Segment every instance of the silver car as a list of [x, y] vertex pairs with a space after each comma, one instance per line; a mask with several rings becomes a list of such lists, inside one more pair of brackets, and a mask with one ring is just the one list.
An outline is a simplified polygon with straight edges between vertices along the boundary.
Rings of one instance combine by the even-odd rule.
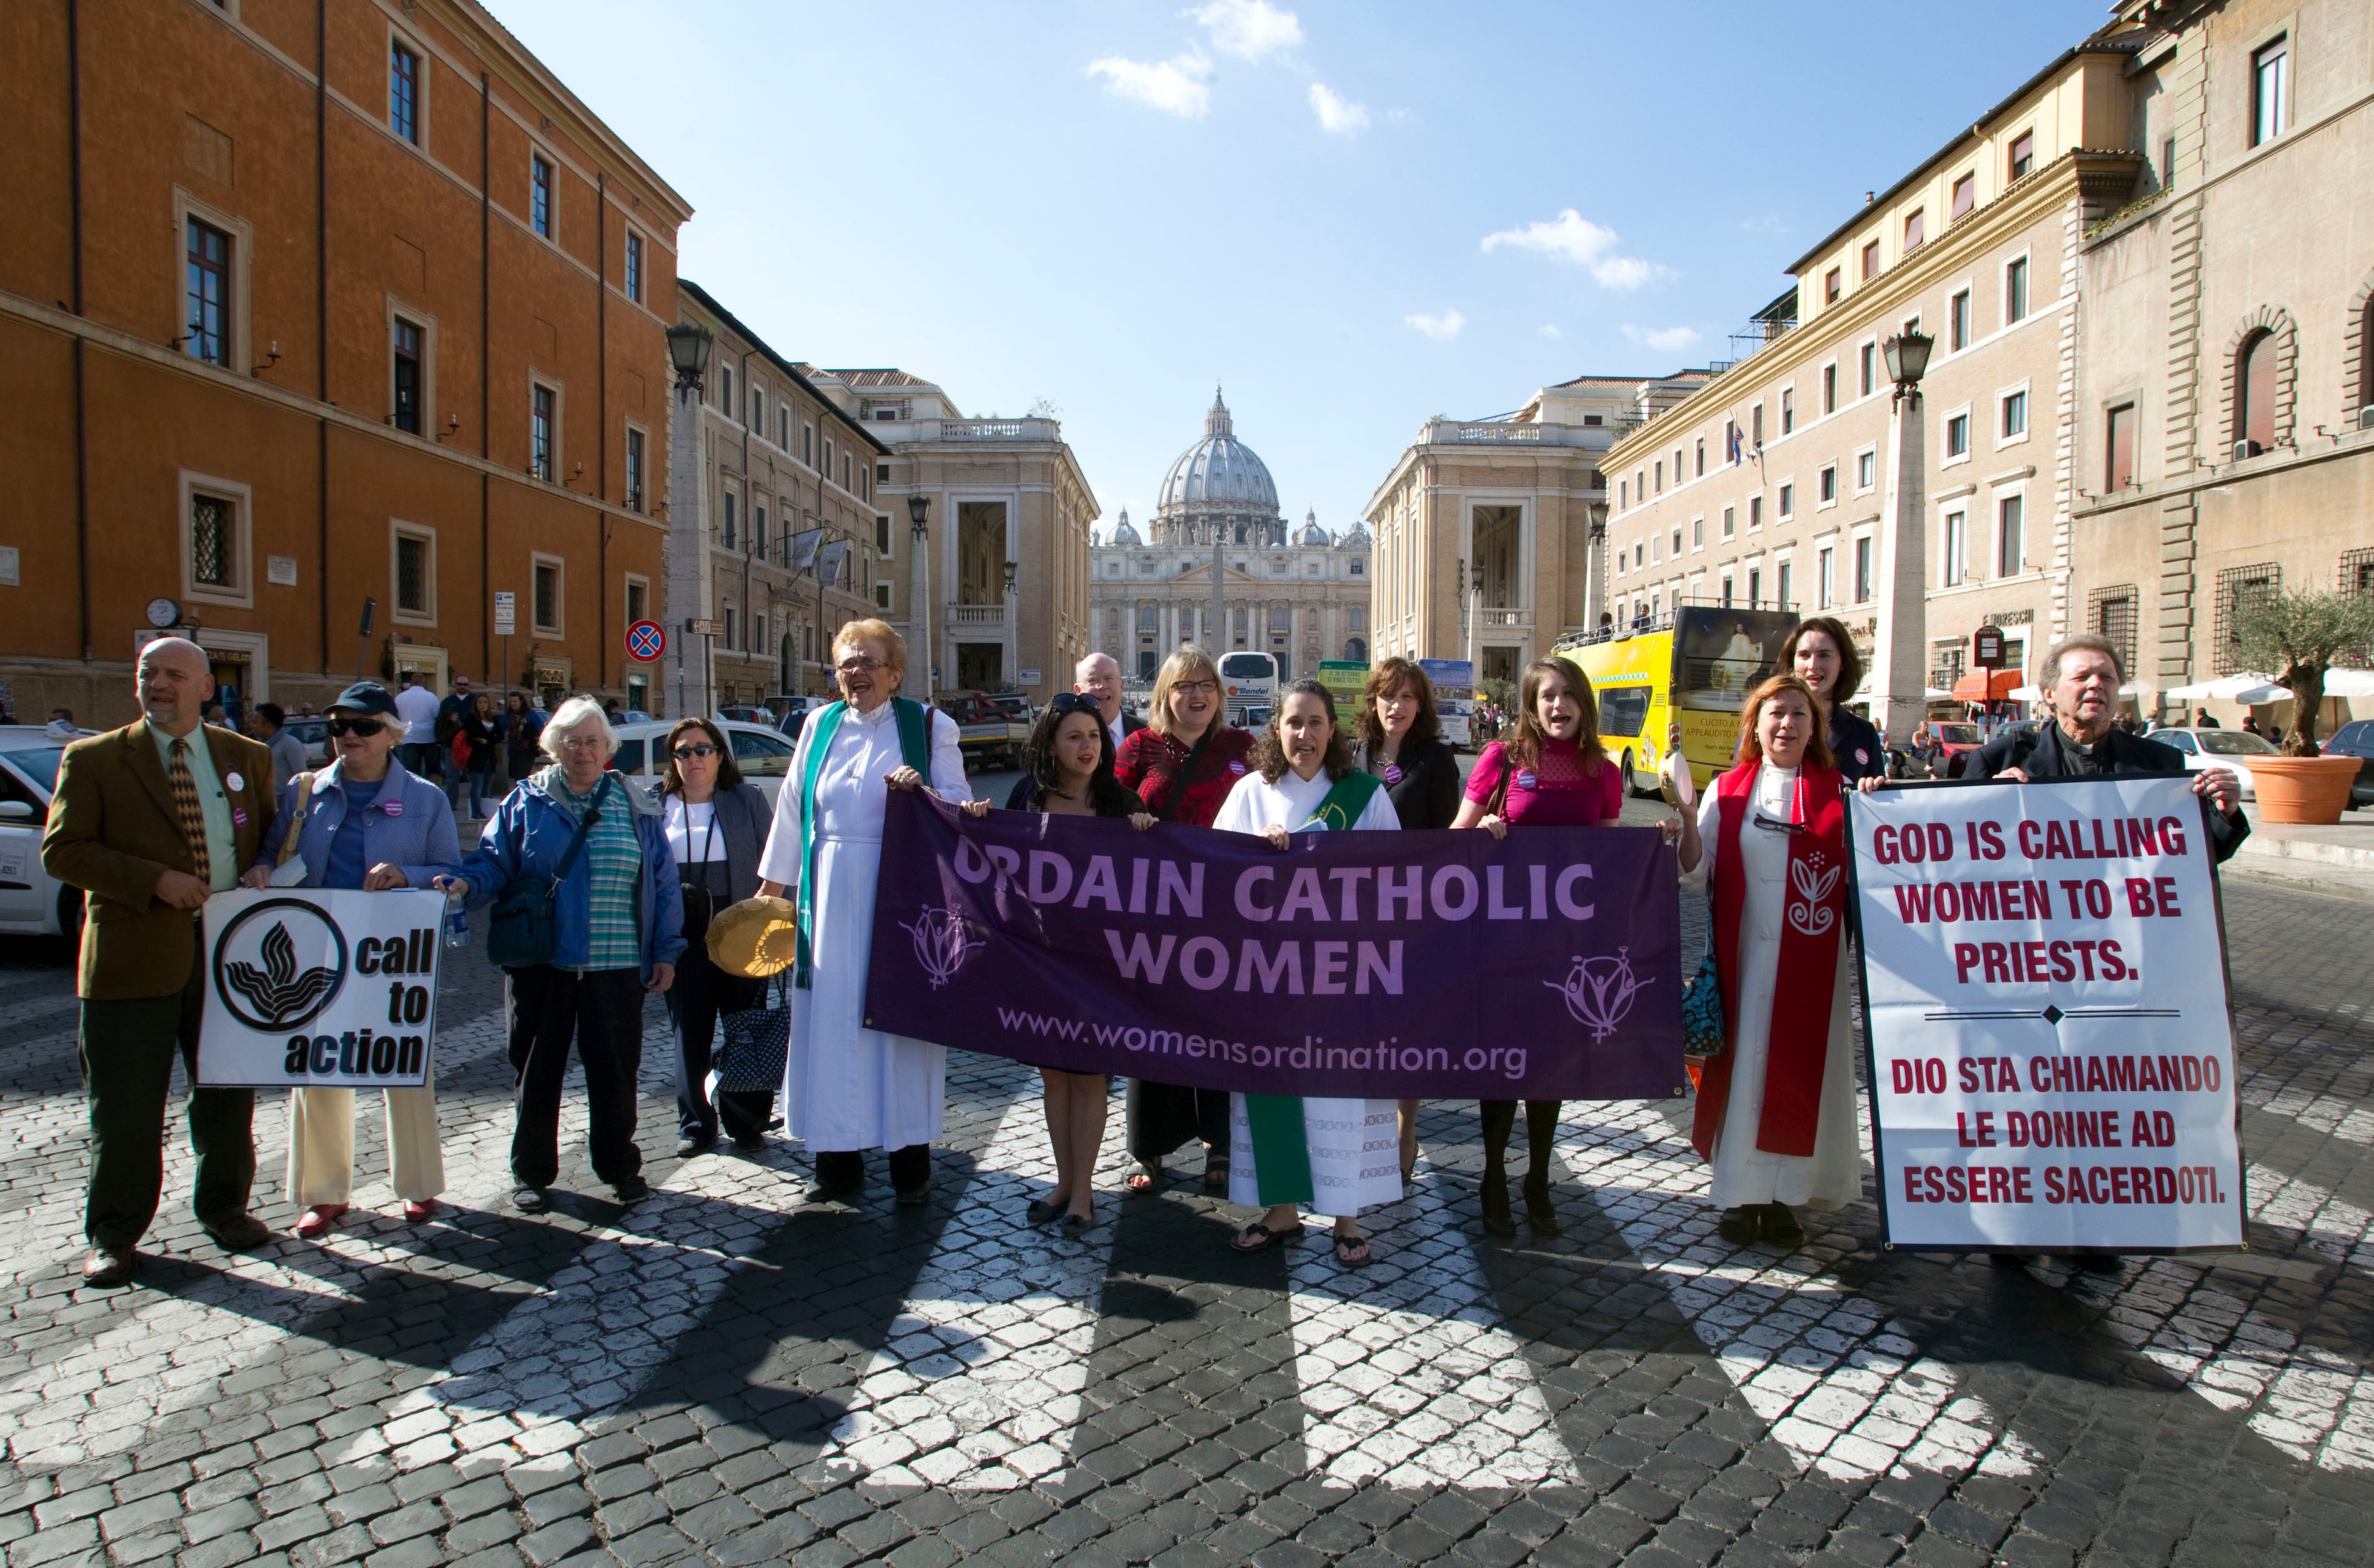
[[[740, 721], [711, 720], [725, 734], [743, 778], [758, 788], [772, 805], [790, 769], [795, 743], [774, 727]], [[675, 720], [654, 720], [615, 725], [620, 744], [611, 766], [635, 784], [645, 787], [658, 782], [668, 760], [659, 753]]]
[[65, 743], [33, 726], [0, 726], [0, 932], [78, 937], [83, 920], [82, 891], [55, 881], [41, 864], [40, 848]]

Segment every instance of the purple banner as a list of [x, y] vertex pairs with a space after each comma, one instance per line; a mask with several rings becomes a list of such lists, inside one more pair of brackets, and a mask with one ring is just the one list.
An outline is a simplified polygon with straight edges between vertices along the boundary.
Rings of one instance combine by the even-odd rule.
[[1498, 842], [1483, 831], [1309, 832], [1283, 852], [1251, 836], [1160, 824], [1141, 834], [1125, 822], [997, 811], [978, 821], [924, 794], [892, 792], [885, 831], [866, 1000], [867, 1026], [1046, 1067], [1252, 1093], [1372, 1098], [1665, 1099], [1684, 1093], [1675, 858], [1653, 828], [1519, 829]]

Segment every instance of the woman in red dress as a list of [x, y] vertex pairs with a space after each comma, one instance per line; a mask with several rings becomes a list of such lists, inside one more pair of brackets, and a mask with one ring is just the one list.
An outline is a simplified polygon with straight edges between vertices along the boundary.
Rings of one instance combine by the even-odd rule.
[[[1502, 838], [1510, 826], [1593, 826], [1614, 824], [1623, 804], [1621, 774], [1600, 744], [1595, 697], [1583, 672], [1562, 658], [1536, 660], [1524, 670], [1513, 738], [1487, 746], [1471, 773], [1454, 828], [1481, 827]], [[1557, 1100], [1528, 1100], [1526, 1104], [1529, 1167], [1522, 1189], [1529, 1221], [1536, 1233], [1555, 1235], [1562, 1229], [1550, 1197], [1549, 1165], [1562, 1104]], [[1481, 1194], [1482, 1221], [1487, 1233], [1507, 1237], [1516, 1233], [1506, 1187], [1504, 1161], [1514, 1121], [1515, 1101], [1485, 1101], [1480, 1104], [1487, 1166]]]
[[[1136, 793], [1158, 820], [1209, 827], [1232, 788], [1246, 774], [1253, 736], [1224, 724], [1220, 678], [1211, 655], [1191, 645], [1169, 655], [1156, 677], [1147, 726], [1125, 738], [1113, 768], [1119, 783]], [[1141, 1167], [1127, 1179], [1132, 1191], [1146, 1191], [1158, 1181], [1164, 1157], [1193, 1138], [1205, 1144], [1205, 1186], [1224, 1193], [1228, 1183], [1228, 1094], [1130, 1079], [1126, 1095], [1127, 1147]]]

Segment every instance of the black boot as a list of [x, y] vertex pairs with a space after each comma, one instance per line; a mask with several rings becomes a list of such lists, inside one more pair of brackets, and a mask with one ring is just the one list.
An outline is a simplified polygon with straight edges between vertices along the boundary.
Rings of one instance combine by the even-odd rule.
[[1768, 1243], [1792, 1248], [1805, 1244], [1806, 1236], [1800, 1223], [1785, 1203], [1774, 1202], [1763, 1207], [1760, 1227], [1761, 1239]]
[[1537, 1235], [1555, 1235], [1563, 1232], [1551, 1199], [1549, 1172], [1560, 1107], [1557, 1101], [1527, 1101], [1526, 1106], [1528, 1135], [1528, 1174], [1522, 1188], [1529, 1222]]
[[1505, 1169], [1506, 1148], [1514, 1124], [1516, 1104], [1512, 1101], [1485, 1101], [1479, 1106], [1486, 1158], [1486, 1170], [1479, 1192], [1483, 1226], [1487, 1235], [1511, 1237], [1517, 1233], [1510, 1205]]
[[929, 1200], [931, 1167], [929, 1144], [918, 1143], [890, 1151], [888, 1156], [889, 1174], [898, 1204], [910, 1207], [919, 1206]]
[[805, 1196], [807, 1202], [833, 1201], [857, 1189], [864, 1181], [863, 1153], [852, 1151], [843, 1152], [819, 1152], [814, 1157], [814, 1178]]

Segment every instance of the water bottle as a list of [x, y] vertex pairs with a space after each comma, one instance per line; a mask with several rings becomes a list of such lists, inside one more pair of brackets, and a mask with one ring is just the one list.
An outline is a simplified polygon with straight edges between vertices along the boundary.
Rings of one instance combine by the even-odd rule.
[[457, 890], [447, 894], [448, 905], [443, 922], [443, 943], [449, 949], [463, 949], [468, 944], [469, 928], [464, 892]]

